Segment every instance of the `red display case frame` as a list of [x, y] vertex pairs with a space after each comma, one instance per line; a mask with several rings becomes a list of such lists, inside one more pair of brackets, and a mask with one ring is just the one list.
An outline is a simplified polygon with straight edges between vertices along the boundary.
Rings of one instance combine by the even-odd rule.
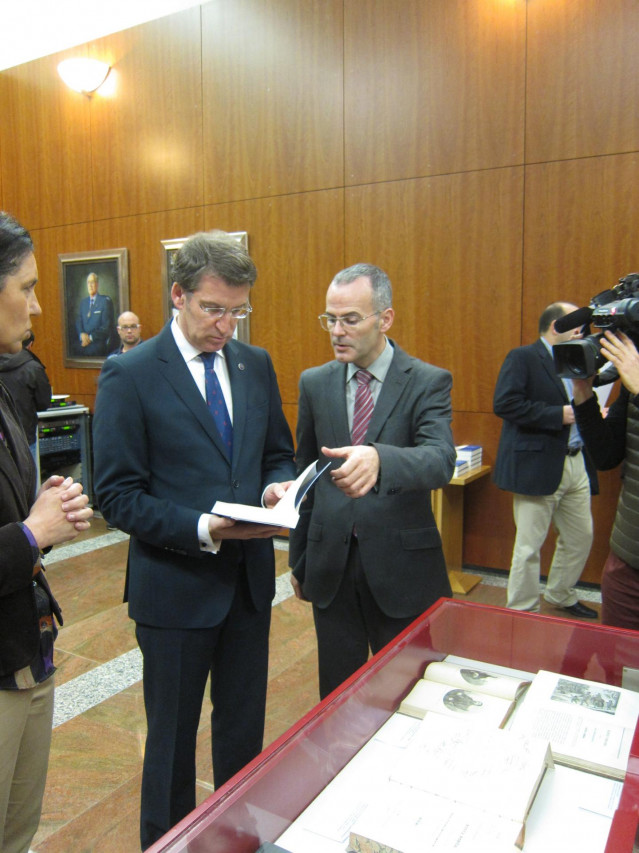
[[[422, 673], [426, 664], [450, 654], [531, 672], [541, 669], [620, 686], [624, 666], [639, 669], [639, 633], [571, 620], [514, 611], [498, 607], [442, 598], [319, 705], [313, 709], [148, 850], [153, 853], [254, 853], [262, 843], [276, 840], [397, 709], [399, 703]], [[639, 735], [635, 731], [622, 796], [612, 826], [605, 853], [632, 853], [639, 819]]]

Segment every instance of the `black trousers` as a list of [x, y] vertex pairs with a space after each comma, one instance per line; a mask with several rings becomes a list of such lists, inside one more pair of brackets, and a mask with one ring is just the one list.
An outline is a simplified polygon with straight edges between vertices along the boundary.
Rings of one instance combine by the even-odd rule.
[[228, 614], [218, 626], [205, 629], [169, 629], [136, 624], [136, 635], [144, 658], [143, 679], [147, 732], [143, 771], [140, 827], [142, 850], [146, 849], [195, 808], [196, 766], [195, 762], [197, 734], [207, 679], [210, 672], [212, 709], [211, 720], [213, 773], [215, 787], [219, 787], [261, 752], [263, 742], [268, 665], [268, 642], [271, 614], [270, 606], [262, 612], [255, 612], [245, 582], [238, 581], [234, 599]]
[[418, 614], [403, 618], [388, 617], [374, 599], [365, 577], [356, 537], [352, 536], [345, 573], [336, 596], [328, 607], [320, 608], [314, 605], [313, 610], [318, 647], [319, 681], [320, 698], [324, 698], [365, 663], [369, 656], [369, 649], [374, 655], [412, 623]]

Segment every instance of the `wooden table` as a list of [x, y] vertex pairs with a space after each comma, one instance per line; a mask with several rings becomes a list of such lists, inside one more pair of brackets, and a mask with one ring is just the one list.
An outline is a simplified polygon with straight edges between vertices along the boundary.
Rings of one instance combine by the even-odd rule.
[[432, 507], [441, 537], [452, 590], [457, 593], [466, 594], [482, 580], [480, 576], [462, 572], [464, 496], [464, 486], [488, 474], [492, 468], [488, 465], [483, 465], [472, 469], [458, 477], [453, 477], [448, 485], [431, 493]]

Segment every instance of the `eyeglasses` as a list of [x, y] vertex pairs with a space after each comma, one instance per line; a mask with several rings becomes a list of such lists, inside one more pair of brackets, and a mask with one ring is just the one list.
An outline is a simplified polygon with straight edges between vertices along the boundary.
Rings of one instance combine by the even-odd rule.
[[118, 325], [117, 328], [120, 330], [125, 331], [129, 331], [136, 330], [139, 328], [139, 324], [132, 324], [130, 325], [121, 325], [123, 326]]
[[357, 314], [349, 314], [344, 316], [338, 317], [328, 314], [321, 314], [318, 318], [322, 327], [326, 331], [333, 331], [338, 321], [344, 329], [353, 329], [369, 317], [378, 315], [382, 312], [378, 311], [363, 317]]
[[199, 302], [199, 307], [206, 315], [212, 319], [219, 320], [226, 316], [227, 312], [233, 320], [238, 320], [246, 318], [252, 311], [252, 306], [248, 303], [244, 305], [229, 309], [220, 307], [203, 305]]

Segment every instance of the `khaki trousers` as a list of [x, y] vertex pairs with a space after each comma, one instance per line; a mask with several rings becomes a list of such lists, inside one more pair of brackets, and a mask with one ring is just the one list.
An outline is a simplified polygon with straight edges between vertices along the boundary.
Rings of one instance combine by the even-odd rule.
[[30, 843], [38, 828], [46, 780], [52, 730], [55, 677], [51, 676], [44, 682], [33, 688], [22, 690], [0, 690], [0, 850], [4, 853], [27, 853]]
[[572, 606], [579, 599], [574, 588], [582, 572], [592, 544], [593, 528], [590, 504], [590, 487], [582, 453], [572, 457], [566, 456], [562, 478], [556, 493], [546, 496], [513, 495], [513, 513], [517, 530], [508, 582], [507, 606], [513, 609], [539, 611], [540, 551], [552, 522], [558, 534], [544, 596], [545, 600], [558, 607]]

